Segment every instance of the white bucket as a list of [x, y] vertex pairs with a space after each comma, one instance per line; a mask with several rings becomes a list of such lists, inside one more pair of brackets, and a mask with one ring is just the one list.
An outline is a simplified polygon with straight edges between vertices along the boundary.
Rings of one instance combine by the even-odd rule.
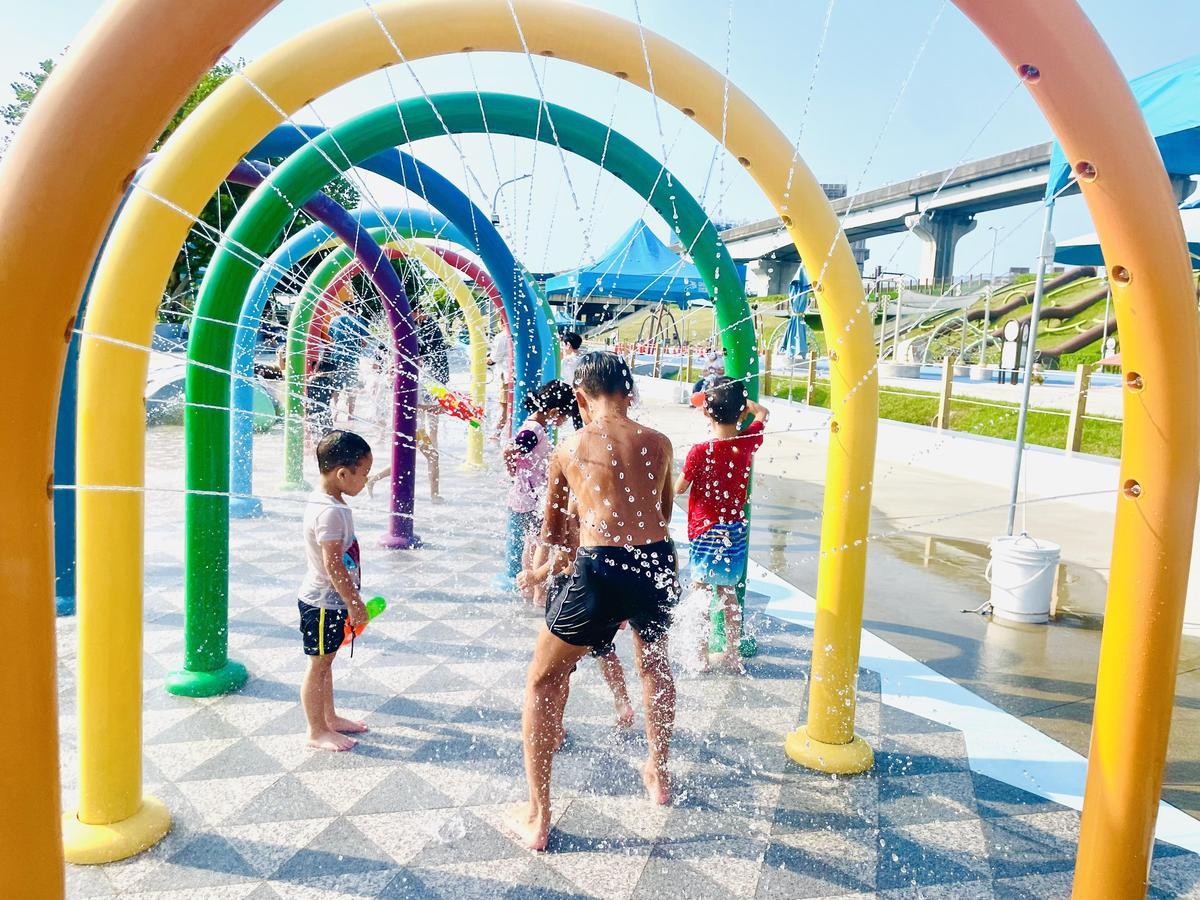
[[1044, 623], [1048, 621], [1056, 569], [1060, 559], [1061, 547], [1048, 541], [1038, 541], [1024, 534], [1017, 536], [1002, 536], [993, 539], [990, 545], [991, 558], [984, 575], [991, 586], [990, 600], [993, 616], [1014, 621], [1032, 623]]

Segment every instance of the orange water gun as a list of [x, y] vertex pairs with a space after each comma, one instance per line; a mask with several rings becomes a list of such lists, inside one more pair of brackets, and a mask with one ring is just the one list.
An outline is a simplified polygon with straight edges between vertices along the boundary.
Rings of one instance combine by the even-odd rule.
[[484, 410], [482, 406], [474, 403], [464, 395], [451, 391], [442, 384], [432, 384], [427, 387], [429, 393], [446, 413], [454, 417], [466, 421], [472, 428], [480, 428], [484, 415]]

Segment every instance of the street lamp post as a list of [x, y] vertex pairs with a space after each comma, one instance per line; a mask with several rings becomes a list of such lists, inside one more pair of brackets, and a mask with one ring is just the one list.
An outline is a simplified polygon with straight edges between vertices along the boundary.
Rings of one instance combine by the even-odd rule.
[[494, 192], [491, 204], [492, 213], [491, 216], [491, 223], [495, 226], [499, 226], [501, 220], [498, 214], [497, 205], [499, 195], [503, 188], [519, 181], [533, 177], [533, 173], [532, 172], [514, 177], [500, 183]]
[[989, 284], [985, 299], [983, 322], [982, 347], [979, 360], [980, 365], [986, 365], [986, 352], [989, 342], [990, 316], [990, 304], [995, 282], [994, 266], [998, 234], [1001, 229], [996, 226], [987, 226], [993, 235], [993, 241], [989, 266]]

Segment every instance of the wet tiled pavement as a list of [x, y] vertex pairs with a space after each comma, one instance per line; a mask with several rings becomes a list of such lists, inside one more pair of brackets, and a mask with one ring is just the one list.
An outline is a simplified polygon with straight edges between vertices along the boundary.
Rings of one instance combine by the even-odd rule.
[[[501, 813], [524, 794], [519, 726], [523, 679], [539, 617], [490, 585], [501, 560], [502, 479], [494, 472], [447, 476], [444, 505], [419, 504], [417, 527], [427, 543], [418, 552], [388, 553], [372, 546], [383, 525], [383, 498], [355, 502], [367, 591], [387, 595], [391, 605], [334, 671], [341, 711], [365, 717], [372, 729], [351, 753], [329, 754], [305, 749], [297, 686], [305, 664], [297, 634], [295, 589], [302, 570], [298, 498], [270, 497], [265, 518], [233, 523], [230, 655], [249, 666], [252, 680], [237, 694], [203, 701], [172, 697], [163, 690], [164, 675], [182, 661], [182, 504], [178, 494], [150, 492], [147, 502], [145, 705], [145, 788], [170, 806], [175, 828], [160, 845], [133, 859], [101, 867], [68, 867], [70, 896], [261, 898], [284, 897], [889, 897], [1042, 898], [1068, 896], [1079, 814], [970, 770], [961, 733], [881, 703], [877, 675], [861, 672], [857, 729], [877, 750], [877, 766], [867, 775], [840, 779], [807, 772], [785, 760], [782, 736], [803, 720], [811, 633], [762, 614], [762, 596], [749, 596], [750, 625], [762, 648], [744, 679], [715, 675], [681, 680], [673, 762], [677, 798], [671, 807], [653, 807], [642, 797], [637, 769], [645, 754], [644, 737], [615, 732], [611, 700], [595, 666], [586, 660], [574, 678], [567, 712], [568, 740], [554, 772], [555, 831], [547, 854], [523, 852], [500, 828]], [[1155, 896], [1200, 896], [1200, 856], [1159, 843], [1153, 873]], [[60, 620], [65, 794], [74, 791], [74, 619]], [[177, 487], [180, 434], [166, 428], [150, 431], [149, 468], [152, 487]], [[259, 484], [273, 487], [278, 437], [259, 440]], [[629, 639], [622, 634], [617, 645], [633, 683]]]

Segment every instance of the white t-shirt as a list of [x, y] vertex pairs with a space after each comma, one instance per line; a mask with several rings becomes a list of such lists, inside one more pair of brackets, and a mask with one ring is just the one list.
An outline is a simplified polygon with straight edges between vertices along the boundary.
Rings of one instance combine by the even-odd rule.
[[310, 605], [327, 609], [345, 609], [346, 604], [333, 586], [325, 568], [321, 543], [338, 540], [342, 542], [343, 560], [355, 586], [361, 588], [360, 549], [354, 531], [352, 511], [348, 505], [319, 490], [311, 494], [306, 505], [303, 520], [303, 531], [306, 555], [306, 571], [299, 593], [299, 599]]
[[502, 329], [494, 335], [489, 351], [489, 356], [493, 362], [499, 374], [500, 379], [504, 382], [508, 382], [512, 353], [512, 346], [510, 337], [507, 330]]
[[560, 380], [573, 387], [575, 373], [581, 359], [582, 354], [576, 352], [569, 355], [565, 353], [560, 357]]

